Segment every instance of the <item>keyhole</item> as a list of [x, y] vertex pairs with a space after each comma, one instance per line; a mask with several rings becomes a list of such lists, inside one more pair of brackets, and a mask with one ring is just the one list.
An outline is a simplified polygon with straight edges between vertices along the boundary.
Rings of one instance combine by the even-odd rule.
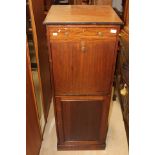
[[84, 52], [86, 51], [85, 42], [83, 40], [81, 43], [81, 51]]

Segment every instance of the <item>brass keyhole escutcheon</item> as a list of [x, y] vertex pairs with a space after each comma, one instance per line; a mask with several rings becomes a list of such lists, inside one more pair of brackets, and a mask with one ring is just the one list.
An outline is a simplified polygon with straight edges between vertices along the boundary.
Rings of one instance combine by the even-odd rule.
[[69, 32], [66, 31], [65, 34], [65, 36], [68, 36]]
[[86, 50], [85, 46], [82, 46], [81, 49], [82, 52], [85, 52], [85, 48]]
[[84, 41], [81, 41], [81, 50], [82, 52], [86, 52], [86, 48], [85, 43]]
[[98, 32], [98, 34], [101, 38], [103, 36], [103, 32]]

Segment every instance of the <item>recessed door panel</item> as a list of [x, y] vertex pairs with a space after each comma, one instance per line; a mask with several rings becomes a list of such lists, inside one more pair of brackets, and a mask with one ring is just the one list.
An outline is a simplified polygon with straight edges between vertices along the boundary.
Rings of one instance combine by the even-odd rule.
[[99, 136], [100, 121], [101, 119], [103, 106], [102, 101], [91, 101], [87, 100], [85, 101], [80, 100], [78, 101], [61, 101], [62, 103], [62, 109], [63, 109], [62, 113], [62, 117], [64, 118], [63, 122], [65, 135], [65, 141], [81, 141], [79, 140], [86, 141], [90, 141], [94, 140], [94, 141], [98, 140]]
[[62, 145], [64, 143], [69, 144], [73, 144], [77, 143], [82, 144], [102, 144], [104, 141], [106, 133], [107, 125], [106, 118], [108, 114], [108, 110], [109, 106], [107, 101], [107, 97], [92, 97], [88, 98], [84, 97], [64, 97], [66, 98], [60, 97], [62, 98], [58, 97], [57, 96], [56, 101], [57, 120], [58, 126], [59, 137], [59, 141]]

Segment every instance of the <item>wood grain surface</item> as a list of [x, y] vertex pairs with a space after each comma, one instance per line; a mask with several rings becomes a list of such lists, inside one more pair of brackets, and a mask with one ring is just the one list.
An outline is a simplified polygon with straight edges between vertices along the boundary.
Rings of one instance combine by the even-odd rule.
[[92, 0], [92, 4], [97, 5], [112, 5], [112, 0]]
[[45, 19], [44, 23], [47, 24], [122, 24], [122, 22], [121, 20], [115, 12], [110, 5], [52, 5], [52, 6], [49, 11], [48, 14]]
[[28, 43], [26, 45], [26, 155], [38, 155], [40, 150], [42, 138], [41, 134], [41, 130], [40, 128], [38, 115], [37, 106], [35, 95], [33, 82], [32, 75], [30, 60], [29, 52]]
[[81, 149], [104, 149], [105, 145], [104, 141], [105, 141], [108, 126], [107, 121], [107, 116], [109, 109], [109, 97], [107, 96], [87, 96], [89, 97], [81, 96], [63, 96], [61, 97], [56, 97], [56, 102], [55, 104], [57, 112], [57, 119], [59, 134], [58, 145], [58, 149], [62, 150], [63, 149], [78, 149], [78, 147]]
[[[67, 41], [56, 41], [54, 40], [51, 45], [52, 49], [53, 69], [54, 74], [55, 94], [58, 95], [62, 95], [67, 94], [72, 95], [76, 95], [85, 94], [83, 95], [101, 94], [110, 93], [111, 80], [113, 61], [115, 55], [114, 52], [115, 47], [116, 37], [111, 37], [113, 38], [105, 38], [98, 40], [89, 40], [84, 39], [80, 41]], [[84, 51], [82, 51], [83, 49], [84, 47]], [[63, 69], [61, 69], [62, 67], [63, 65]]]
[[46, 36], [46, 27], [42, 23], [45, 17], [44, 15], [44, 11], [43, 0], [35, 1], [37, 0], [29, 0], [30, 5], [30, 9], [32, 22], [32, 29], [34, 38], [35, 48], [36, 58], [38, 69], [38, 73], [39, 81], [41, 88], [41, 95], [44, 112], [45, 117], [45, 121], [47, 118], [49, 109], [52, 97], [52, 87], [50, 77], [50, 73], [49, 60], [47, 43]]
[[[62, 40], [62, 38], [65, 42], [65, 40], [69, 40], [78, 39], [76, 40], [86, 39], [90, 40], [97, 39], [101, 39], [111, 37], [116, 37], [119, 31], [118, 27], [111, 26], [105, 27], [87, 27], [89, 26], [78, 27], [78, 24], [77, 27], [68, 27], [64, 26], [60, 27], [51, 27], [49, 28], [50, 38], [51, 42], [53, 40]], [[111, 31], [115, 31], [117, 33], [111, 33]]]
[[54, 89], [54, 103], [58, 143], [57, 148], [60, 150], [81, 150], [104, 149], [106, 145], [106, 138], [108, 126], [108, 117], [110, 101], [110, 97], [112, 86], [117, 51], [118, 37], [120, 26], [119, 24], [122, 24], [121, 20], [110, 6], [76, 5], [73, 6], [69, 5], [67, 6], [52, 6], [46, 18], [44, 23], [47, 24], [47, 33], [49, 49], [51, 72], [51, 77], [53, 77]]

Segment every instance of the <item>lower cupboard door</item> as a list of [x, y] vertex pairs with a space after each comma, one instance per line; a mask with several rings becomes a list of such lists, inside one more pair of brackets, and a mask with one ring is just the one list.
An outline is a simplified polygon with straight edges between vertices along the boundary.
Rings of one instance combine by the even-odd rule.
[[110, 101], [108, 96], [78, 96], [66, 96], [64, 97], [56, 97], [55, 107], [56, 113], [56, 121], [57, 129], [58, 141], [58, 145], [76, 145], [101, 144], [105, 143], [105, 141], [108, 125], [108, 114]]

